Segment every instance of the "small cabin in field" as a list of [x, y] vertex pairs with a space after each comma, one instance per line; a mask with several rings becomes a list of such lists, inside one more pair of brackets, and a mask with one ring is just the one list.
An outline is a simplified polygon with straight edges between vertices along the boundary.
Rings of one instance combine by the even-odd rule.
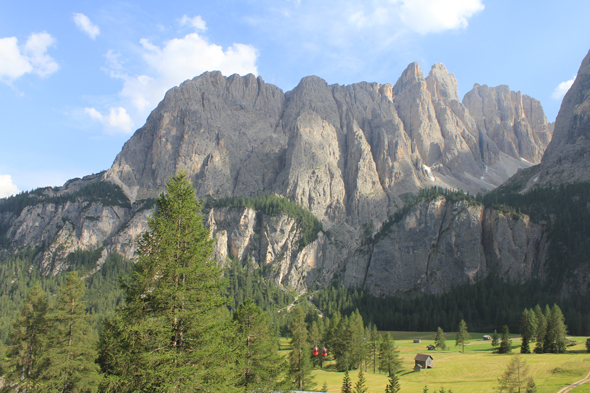
[[432, 350], [436, 350], [436, 347], [433, 345], [431, 344], [427, 346], [427, 348], [429, 351]]
[[483, 340], [490, 340], [492, 339], [490, 335], [484, 335], [483, 338]]
[[421, 339], [417, 338], [415, 339], [413, 339], [413, 343], [421, 343]]
[[420, 371], [423, 369], [432, 368], [433, 366], [433, 357], [430, 355], [421, 354], [417, 354], [414, 360], [415, 360], [415, 364], [414, 371]]

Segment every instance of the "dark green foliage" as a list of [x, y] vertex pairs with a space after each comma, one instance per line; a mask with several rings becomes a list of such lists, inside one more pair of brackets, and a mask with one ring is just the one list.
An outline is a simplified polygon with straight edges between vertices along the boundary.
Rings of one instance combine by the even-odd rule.
[[498, 351], [498, 353], [504, 354], [508, 354], [512, 352], [512, 347], [510, 335], [508, 326], [504, 325], [503, 327], [501, 341]]
[[13, 324], [10, 337], [12, 343], [7, 352], [8, 357], [7, 378], [10, 384], [18, 382], [24, 391], [40, 392], [44, 390], [41, 383], [40, 378], [48, 363], [46, 355], [46, 349], [48, 345], [48, 335], [52, 327], [48, 318], [49, 305], [46, 293], [42, 289], [40, 283], [36, 283], [27, 293], [26, 298], [20, 311]]
[[244, 391], [248, 392], [259, 389], [277, 389], [281, 384], [283, 375], [286, 370], [286, 365], [284, 357], [278, 353], [278, 337], [270, 328], [268, 315], [255, 305], [254, 300], [248, 299], [240, 305], [233, 316], [238, 342], [238, 367], [239, 377], [237, 385], [244, 388]]
[[129, 278], [122, 284], [125, 295], [125, 305], [117, 309], [115, 315], [106, 320], [99, 341], [99, 362], [105, 375], [101, 387], [103, 391], [132, 392], [167, 392], [204, 390], [229, 392], [234, 391], [237, 357], [233, 325], [229, 319], [226, 306], [227, 300], [220, 295], [223, 285], [221, 270], [213, 257], [213, 241], [204, 225], [200, 211], [202, 206], [197, 202], [194, 189], [185, 174], [181, 174], [170, 179], [165, 192], [157, 199], [157, 209], [148, 221], [149, 229], [139, 242], [138, 259]]
[[[37, 282], [52, 296], [57, 296], [60, 286], [70, 271], [79, 271], [81, 275], [87, 273], [93, 268], [101, 253], [97, 251], [76, 251], [67, 257], [68, 263], [72, 263], [73, 267], [55, 276], [42, 276], [33, 260], [36, 254], [35, 250], [27, 250], [19, 254], [3, 259], [0, 263], [0, 341], [9, 343], [8, 333], [10, 326], [10, 322], [14, 317], [23, 303], [27, 291]], [[96, 338], [101, 320], [118, 305], [122, 303], [122, 291], [119, 287], [118, 276], [125, 276], [131, 271], [132, 263], [116, 253], [111, 253], [100, 270], [86, 279], [86, 292], [83, 299], [86, 303], [86, 312], [90, 314], [92, 331], [89, 338]]]
[[435, 340], [435, 347], [441, 349], [441, 350], [445, 350], [447, 349], [445, 333], [441, 327], [438, 327], [436, 332], [434, 342]]
[[395, 342], [390, 335], [388, 331], [385, 335], [381, 336], [380, 350], [379, 361], [379, 371], [387, 373], [389, 377], [398, 372], [401, 367], [402, 360], [399, 356], [399, 349], [395, 346]]
[[491, 335], [492, 339], [491, 344], [494, 348], [499, 345], [500, 338], [497, 332], [497, 330], [494, 330], [493, 334]]
[[532, 310], [525, 309], [522, 314], [521, 318], [520, 327], [520, 331], [522, 339], [521, 350], [520, 352], [525, 354], [527, 353], [531, 353], [530, 347], [530, 343], [535, 337], [537, 325], [537, 320], [535, 312], [531, 309]]
[[358, 378], [354, 388], [353, 393], [366, 393], [368, 392], [368, 388], [366, 386], [366, 380], [364, 376], [362, 368], [359, 369]]
[[291, 342], [292, 350], [289, 355], [289, 376], [292, 382], [292, 386], [297, 390], [308, 390], [316, 386], [311, 375], [312, 368], [311, 359], [311, 352], [309, 347], [307, 327], [305, 321], [305, 313], [300, 307], [296, 307], [292, 314], [291, 337]]
[[556, 304], [550, 309], [547, 307], [545, 315], [547, 322], [547, 328], [544, 341], [544, 347], [543, 351], [546, 353], [566, 353], [566, 342], [567, 328], [565, 324], [565, 320], [560, 308]]
[[467, 325], [465, 321], [465, 320], [462, 319], [459, 324], [459, 327], [457, 335], [456, 334], [455, 346], [461, 345], [462, 347], [462, 351], [464, 354], [464, 346], [466, 341], [469, 340], [470, 336], [467, 329]]
[[559, 304], [568, 323], [568, 332], [573, 335], [590, 335], [590, 291], [583, 295], [578, 295], [568, 299], [562, 299], [549, 293], [535, 280], [522, 283], [503, 282], [497, 275], [491, 274], [473, 284], [462, 284], [441, 295], [420, 295], [413, 298], [391, 297], [376, 297], [359, 290], [350, 289], [335, 283], [328, 286], [315, 293], [313, 299], [314, 304], [330, 318], [337, 311], [344, 315], [349, 315], [358, 308], [365, 323], [375, 324], [379, 330], [400, 331], [436, 331], [439, 326], [446, 331], [453, 331], [456, 327], [456, 321], [463, 319], [468, 322], [471, 330], [483, 332], [498, 330], [506, 323], [512, 331], [518, 331], [523, 308], [531, 308], [538, 304]]
[[[389, 380], [387, 385], [386, 386], [385, 393], [399, 393], [401, 389], [400, 385], [399, 384], [399, 378], [397, 373], [395, 373], [389, 377]], [[424, 390], [422, 391], [427, 393], [428, 391], [427, 387], [425, 386]]]
[[341, 391], [341, 393], [352, 393], [352, 383], [351, 383], [348, 370], [346, 370], [344, 375], [343, 377], [343, 381]]
[[72, 272], [67, 275], [65, 282], [61, 285], [55, 306], [51, 310], [50, 316], [52, 329], [48, 332], [49, 344], [44, 354], [48, 358], [47, 365], [42, 372], [41, 379], [47, 392], [61, 393], [66, 392], [93, 392], [97, 390], [99, 377], [98, 372], [98, 367], [95, 362], [96, 354], [93, 340], [89, 340], [90, 327], [83, 298], [85, 290], [85, 285], [76, 272]]
[[365, 348], [366, 343], [364, 339], [364, 324], [361, 316], [357, 309], [350, 317], [341, 318], [333, 333], [332, 339], [330, 343], [336, 363], [336, 367], [338, 371], [343, 371], [351, 369], [357, 369], [364, 358]]
[[224, 207], [239, 208], [248, 207], [256, 211], [269, 215], [279, 214], [280, 213], [285, 214], [297, 222], [301, 231], [300, 247], [304, 247], [310, 243], [317, 239], [317, 235], [322, 229], [322, 223], [308, 210], [284, 197], [281, 197], [275, 194], [267, 194], [254, 198], [230, 197], [223, 198], [216, 200], [210, 197], [207, 200], [207, 207]]
[[549, 246], [547, 264], [552, 279], [547, 281], [551, 288], [557, 290], [566, 278], [571, 277], [577, 267], [585, 263], [590, 252], [590, 210], [587, 206], [590, 202], [590, 183], [574, 183], [557, 187], [535, 187], [524, 194], [520, 194], [514, 190], [501, 187], [480, 198], [486, 206], [491, 206], [497, 208], [501, 206], [510, 211], [521, 211], [529, 216], [535, 221], [545, 221], [548, 225], [548, 234]]
[[253, 299], [257, 306], [266, 312], [270, 318], [270, 322], [279, 332], [283, 336], [287, 335], [289, 328], [289, 314], [284, 311], [279, 313], [278, 311], [286, 308], [295, 298], [294, 293], [277, 286], [271, 278], [265, 276], [265, 269], [257, 266], [252, 260], [243, 265], [237, 260], [231, 260], [224, 272], [224, 275], [227, 279], [227, 295], [230, 300], [228, 305], [230, 313], [234, 313], [239, 305], [247, 299]]
[[78, 190], [70, 193], [59, 195], [52, 195], [57, 191], [50, 187], [37, 189], [32, 191], [25, 191], [13, 196], [6, 198], [4, 201], [0, 201], [0, 213], [12, 213], [18, 216], [24, 208], [42, 203], [61, 204], [68, 202], [84, 201], [89, 203], [94, 202], [99, 202], [106, 206], [120, 206], [130, 208], [132, 205], [119, 186], [107, 181], [94, 181], [82, 187]]

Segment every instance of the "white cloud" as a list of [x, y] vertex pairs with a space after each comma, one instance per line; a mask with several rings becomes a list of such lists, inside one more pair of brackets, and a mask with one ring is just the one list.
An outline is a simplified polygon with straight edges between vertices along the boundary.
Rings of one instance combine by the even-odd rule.
[[552, 98], [557, 100], [561, 100], [572, 86], [575, 80], [575, 75], [572, 79], [561, 83], [556, 87], [552, 94]]
[[205, 21], [200, 17], [202, 16], [196, 16], [190, 19], [187, 15], [183, 15], [179, 25], [183, 26], [187, 25], [192, 27], [196, 30], [206, 31], [206, 25]]
[[50, 75], [56, 72], [60, 68], [55, 60], [46, 53], [49, 47], [54, 46], [56, 42], [55, 38], [45, 32], [31, 34], [24, 46], [19, 46], [18, 41], [16, 37], [0, 38], [0, 80], [8, 84], [20, 77], [28, 73], [34, 73], [42, 77]]
[[87, 34], [90, 38], [94, 40], [100, 33], [99, 27], [91, 22], [89, 18], [85, 15], [81, 13], [74, 13], [73, 19], [77, 27], [82, 31]]
[[133, 123], [125, 108], [121, 107], [111, 108], [108, 114], [104, 115], [102, 114], [94, 108], [85, 108], [84, 111], [90, 118], [99, 122], [103, 125], [104, 130], [109, 133], [120, 133], [118, 132], [128, 133], [133, 130]]
[[18, 193], [20, 191], [19, 190], [16, 185], [13, 184], [12, 179], [10, 175], [0, 175], [0, 198], [4, 198]]
[[468, 19], [477, 13], [484, 10], [484, 6], [480, 0], [405, 0], [399, 9], [401, 21], [411, 30], [423, 34], [442, 32], [442, 31], [466, 28], [468, 25]]
[[[209, 42], [206, 38], [194, 32], [181, 38], [172, 39], [159, 46], [146, 39], [140, 39], [140, 52], [146, 68], [142, 74], [132, 75], [126, 73], [119, 54], [109, 50], [106, 56], [108, 69], [112, 78], [123, 80], [123, 87], [119, 94], [119, 108], [111, 108], [109, 115], [104, 115], [94, 108], [85, 108], [86, 115], [102, 123], [107, 132], [123, 131], [128, 133], [139, 125], [163, 98], [166, 91], [173, 87], [206, 71], [220, 70], [224, 75], [230, 75], [236, 73], [243, 75], [250, 73], [257, 74], [256, 62], [258, 57], [258, 52], [253, 46], [236, 43], [225, 49], [218, 45]], [[201, 26], [205, 26], [204, 21]]]

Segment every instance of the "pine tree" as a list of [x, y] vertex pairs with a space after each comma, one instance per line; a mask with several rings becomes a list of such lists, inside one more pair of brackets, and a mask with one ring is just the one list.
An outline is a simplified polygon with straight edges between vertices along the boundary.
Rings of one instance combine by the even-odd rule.
[[549, 353], [565, 353], [566, 349], [566, 340], [567, 328], [564, 321], [564, 317], [559, 307], [555, 304], [547, 314], [547, 327], [544, 344], [544, 352]]
[[306, 390], [315, 387], [311, 373], [312, 369], [311, 358], [311, 349], [309, 346], [307, 337], [308, 335], [305, 319], [305, 314], [299, 305], [294, 311], [292, 316], [291, 333], [292, 336], [291, 341], [292, 350], [289, 356], [289, 374], [294, 388], [298, 390]]
[[389, 377], [398, 371], [401, 366], [401, 360], [399, 357], [399, 351], [395, 345], [395, 341], [392, 340], [389, 331], [386, 335], [381, 337], [380, 351], [379, 362], [379, 372], [387, 372]]
[[509, 329], [507, 325], [504, 325], [503, 328], [502, 332], [502, 336], [500, 346], [498, 352], [502, 354], [508, 354], [512, 352], [512, 347], [511, 340], [509, 332]]
[[43, 372], [42, 379], [46, 381], [45, 385], [48, 392], [93, 392], [97, 390], [99, 377], [98, 368], [95, 362], [96, 354], [94, 347], [95, 343], [88, 339], [90, 327], [85, 311], [86, 305], [82, 299], [85, 293], [85, 285], [75, 271], [68, 274], [60, 289], [57, 303], [50, 313], [54, 328], [50, 334], [51, 338], [51, 344], [47, 350], [47, 356], [51, 361]]
[[445, 334], [442, 328], [440, 327], [439, 326], [435, 335], [435, 340], [434, 338], [436, 348], [440, 348], [442, 350], [446, 350], [447, 347]]
[[540, 306], [537, 304], [534, 310], [537, 319], [536, 340], [536, 345], [534, 351], [536, 353], [543, 353], [544, 351], [545, 336], [547, 331], [547, 319], [543, 313]]
[[373, 373], [376, 373], [378, 363], [379, 345], [379, 334], [376, 325], [372, 324], [370, 329], [369, 344], [369, 362], [373, 368]]
[[368, 388], [366, 386], [366, 381], [363, 372], [362, 368], [360, 368], [359, 371], [358, 375], [358, 379], [356, 383], [354, 388], [353, 393], [366, 393], [368, 392]]
[[278, 352], [278, 338], [271, 330], [268, 315], [257, 306], [252, 299], [248, 299], [239, 305], [233, 316], [233, 320], [236, 326], [239, 347], [238, 368], [240, 373], [237, 385], [248, 391], [264, 388], [269, 389], [275, 389], [281, 385], [283, 374], [286, 368], [285, 360]]
[[520, 324], [520, 331], [522, 339], [521, 350], [520, 352], [526, 354], [531, 352], [529, 343], [534, 337], [535, 332], [536, 328], [536, 317], [534, 311], [532, 310], [525, 309], [521, 315]]
[[461, 319], [459, 326], [459, 331], [456, 336], [456, 339], [455, 346], [462, 345], [462, 351], [464, 354], [464, 346], [466, 341], [470, 339], [470, 335], [467, 330], [467, 325], [465, 321]]
[[123, 392], [169, 392], [203, 390], [231, 392], [236, 380], [236, 358], [233, 327], [226, 308], [227, 300], [220, 294], [224, 285], [221, 270], [213, 256], [213, 242], [200, 214], [202, 203], [197, 201], [194, 190], [185, 173], [170, 178], [165, 191], [156, 201], [156, 208], [148, 223], [149, 229], [139, 242], [138, 259], [128, 280], [122, 283], [126, 304], [104, 323], [99, 342], [99, 360], [105, 377], [101, 384], [101, 390]]
[[514, 355], [511, 359], [504, 372], [501, 377], [498, 378], [499, 387], [499, 391], [511, 393], [523, 391], [525, 387], [529, 383], [530, 379], [528, 376], [529, 368], [519, 355]]
[[48, 333], [51, 329], [50, 323], [47, 318], [49, 308], [47, 296], [41, 287], [38, 281], [27, 293], [23, 306], [13, 325], [10, 336], [13, 345], [9, 347], [8, 354], [9, 359], [8, 380], [15, 384], [19, 379], [18, 389], [24, 393], [45, 391], [40, 384], [40, 376], [48, 363], [48, 358], [44, 356], [47, 345]]
[[343, 377], [343, 381], [341, 391], [341, 393], [352, 393], [352, 383], [351, 383], [348, 370], [346, 370], [344, 375]]
[[326, 393], [328, 392], [328, 387], [327, 382], [324, 382], [323, 386], [322, 384], [321, 392]]
[[[399, 378], [397, 373], [394, 373], [393, 375], [389, 377], [389, 380], [385, 390], [385, 393], [399, 393], [401, 389], [399, 382]], [[424, 393], [425, 392], [429, 391], [428, 390], [426, 386], [425, 387]]]
[[492, 339], [491, 344], [494, 348], [499, 345], [499, 338], [498, 334], [496, 330], [494, 330], [494, 332], [491, 337], [492, 337]]

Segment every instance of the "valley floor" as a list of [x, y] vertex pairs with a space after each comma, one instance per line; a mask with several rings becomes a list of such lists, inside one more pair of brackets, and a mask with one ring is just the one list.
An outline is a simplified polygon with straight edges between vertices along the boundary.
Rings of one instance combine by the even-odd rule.
[[[428, 386], [429, 392], [439, 391], [442, 386], [447, 391], [451, 388], [453, 393], [492, 392], [498, 387], [498, 378], [504, 371], [512, 355], [495, 354], [489, 341], [482, 341], [483, 333], [471, 333], [472, 338], [466, 346], [464, 354], [460, 352], [461, 348], [454, 346], [454, 333], [446, 333], [449, 349], [445, 351], [427, 351], [426, 346], [434, 343], [434, 332], [390, 332], [400, 350], [400, 355], [403, 359], [403, 366], [400, 376], [401, 393], [423, 393], [424, 386]], [[568, 352], [564, 354], [534, 354], [520, 355], [530, 368], [530, 375], [534, 378], [538, 393], [555, 393], [565, 387], [586, 377], [590, 369], [590, 354], [586, 350], [585, 344], [587, 337], [567, 337], [577, 342], [575, 346], [568, 347]], [[313, 372], [318, 391], [325, 381], [328, 387], [328, 392], [340, 392], [344, 373], [337, 372], [333, 364], [326, 363], [323, 370], [317, 369]], [[374, 373], [370, 368], [365, 374], [370, 393], [384, 392], [389, 378], [384, 374]], [[418, 372], [413, 372], [414, 358], [417, 353], [430, 354], [434, 360], [434, 368]], [[520, 353], [520, 337], [512, 336], [513, 354]], [[570, 392], [577, 393], [590, 392], [590, 383], [575, 388]], [[349, 373], [354, 386], [357, 379], [358, 370], [354, 370]], [[423, 342], [414, 344], [413, 338], [421, 338]], [[283, 341], [282, 351], [287, 351], [286, 341]]]

